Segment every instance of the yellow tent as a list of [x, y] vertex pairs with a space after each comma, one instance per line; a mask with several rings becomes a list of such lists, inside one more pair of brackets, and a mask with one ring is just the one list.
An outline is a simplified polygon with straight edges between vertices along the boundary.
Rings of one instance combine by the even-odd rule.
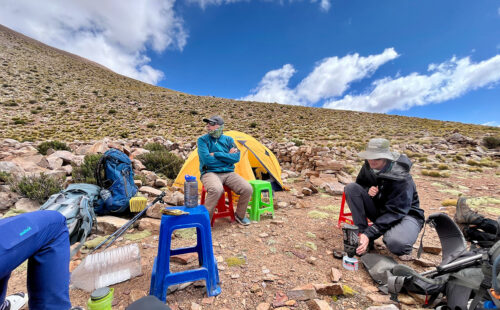
[[[228, 131], [223, 134], [231, 136], [234, 140], [237, 147], [240, 151], [240, 161], [235, 166], [235, 172], [247, 180], [255, 180], [257, 173], [257, 178], [261, 178], [262, 173], [269, 174], [275, 183], [273, 188], [280, 190], [284, 188], [281, 178], [281, 168], [275, 155], [266, 147], [250, 135], [236, 131]], [[189, 175], [196, 176], [197, 180], [200, 180], [199, 161], [197, 148], [189, 156], [179, 173], [173, 185], [179, 187], [183, 187], [185, 175]]]

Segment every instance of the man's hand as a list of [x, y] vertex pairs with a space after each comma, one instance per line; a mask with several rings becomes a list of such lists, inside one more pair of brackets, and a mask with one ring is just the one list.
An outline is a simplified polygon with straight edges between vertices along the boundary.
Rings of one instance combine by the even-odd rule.
[[239, 152], [238, 151], [238, 149], [234, 147], [232, 148], [231, 148], [229, 152], [231, 154]]
[[357, 249], [356, 248], [356, 253], [359, 255], [361, 255], [365, 253], [367, 251], [369, 243], [369, 238], [364, 234], [360, 234], [359, 237], [359, 245]]
[[214, 153], [210, 153], [209, 155], [212, 156], [214, 156]]
[[373, 186], [371, 187], [370, 187], [368, 191], [368, 195], [373, 198], [374, 197], [378, 194], [379, 191], [378, 186]]

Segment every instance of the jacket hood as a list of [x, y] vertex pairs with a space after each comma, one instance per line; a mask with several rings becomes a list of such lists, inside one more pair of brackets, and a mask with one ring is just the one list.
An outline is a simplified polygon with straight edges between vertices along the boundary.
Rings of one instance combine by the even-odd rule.
[[410, 160], [406, 155], [402, 154], [396, 159], [396, 160], [392, 162], [392, 167], [389, 171], [382, 173], [381, 173], [377, 176], [380, 177], [395, 180], [400, 180], [408, 178], [410, 175], [410, 170], [412, 166], [412, 162]]

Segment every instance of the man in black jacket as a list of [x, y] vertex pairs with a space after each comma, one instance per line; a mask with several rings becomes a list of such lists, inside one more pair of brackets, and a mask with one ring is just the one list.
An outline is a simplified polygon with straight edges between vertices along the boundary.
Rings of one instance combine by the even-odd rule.
[[[419, 200], [415, 184], [409, 172], [412, 164], [406, 155], [390, 152], [388, 139], [376, 138], [369, 141], [366, 150], [358, 154], [365, 162], [358, 175], [355, 183], [348, 184], [345, 188], [346, 199], [352, 214], [354, 222], [359, 228], [359, 245], [356, 251], [358, 255], [364, 254], [373, 241], [383, 235], [383, 240], [389, 250], [403, 259], [409, 259], [412, 249], [425, 220], [424, 212], [419, 206]], [[368, 225], [367, 218], [374, 224]]]

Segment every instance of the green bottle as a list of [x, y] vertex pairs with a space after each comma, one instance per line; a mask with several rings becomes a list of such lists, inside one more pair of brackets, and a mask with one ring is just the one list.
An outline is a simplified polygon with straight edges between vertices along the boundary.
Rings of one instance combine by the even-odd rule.
[[90, 299], [89, 299], [87, 304], [88, 310], [110, 310], [112, 309], [112, 305], [114, 289], [112, 288], [104, 287], [96, 290], [92, 292]]

